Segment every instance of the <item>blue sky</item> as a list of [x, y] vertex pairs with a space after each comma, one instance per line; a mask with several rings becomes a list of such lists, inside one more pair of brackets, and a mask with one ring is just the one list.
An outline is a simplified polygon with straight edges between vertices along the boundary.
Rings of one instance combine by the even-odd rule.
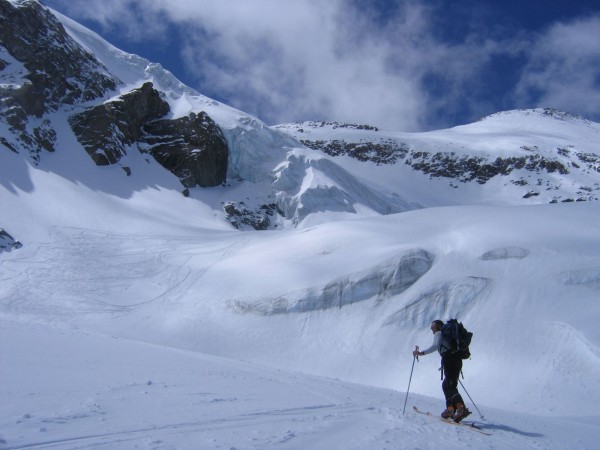
[[411, 0], [45, 0], [41, 2], [91, 28], [117, 47], [163, 65], [187, 85], [208, 96], [259, 117], [269, 125], [306, 120], [333, 120], [374, 125], [388, 130], [413, 131], [437, 129], [468, 123], [497, 111], [520, 108], [553, 107], [600, 122], [600, 1], [596, 0]]

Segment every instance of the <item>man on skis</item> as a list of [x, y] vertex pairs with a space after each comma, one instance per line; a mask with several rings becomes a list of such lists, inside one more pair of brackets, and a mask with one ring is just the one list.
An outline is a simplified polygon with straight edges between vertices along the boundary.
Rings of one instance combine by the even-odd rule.
[[431, 329], [434, 336], [433, 344], [428, 348], [422, 351], [416, 350], [413, 351], [413, 357], [423, 356], [432, 352], [438, 351], [442, 358], [442, 369], [444, 377], [442, 387], [446, 401], [446, 409], [442, 412], [441, 416], [446, 419], [451, 419], [458, 423], [471, 413], [466, 407], [458, 390], [459, 378], [462, 368], [462, 358], [456, 353], [451, 351], [451, 344], [443, 335], [441, 331], [444, 324], [441, 320], [434, 320], [431, 325]]

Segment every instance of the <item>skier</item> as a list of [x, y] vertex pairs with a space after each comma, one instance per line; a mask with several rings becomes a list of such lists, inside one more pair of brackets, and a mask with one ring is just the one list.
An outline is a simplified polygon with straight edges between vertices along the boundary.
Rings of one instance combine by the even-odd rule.
[[423, 356], [437, 350], [442, 357], [441, 368], [444, 377], [442, 387], [446, 401], [446, 408], [441, 415], [444, 419], [451, 419], [458, 423], [471, 413], [466, 407], [458, 390], [459, 378], [462, 368], [462, 358], [457, 354], [450, 351], [451, 344], [447, 340], [442, 334], [441, 330], [444, 323], [440, 320], [434, 320], [431, 325], [431, 329], [434, 336], [433, 344], [428, 348], [422, 351], [416, 350], [413, 351], [413, 357]]

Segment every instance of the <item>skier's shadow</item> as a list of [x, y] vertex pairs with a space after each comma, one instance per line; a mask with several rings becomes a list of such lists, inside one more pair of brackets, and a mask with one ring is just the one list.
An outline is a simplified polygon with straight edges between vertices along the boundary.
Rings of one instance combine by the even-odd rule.
[[528, 432], [520, 430], [510, 426], [498, 424], [483, 422], [477, 422], [477, 426], [483, 430], [499, 430], [506, 431], [528, 437], [543, 437], [544, 435], [540, 433]]

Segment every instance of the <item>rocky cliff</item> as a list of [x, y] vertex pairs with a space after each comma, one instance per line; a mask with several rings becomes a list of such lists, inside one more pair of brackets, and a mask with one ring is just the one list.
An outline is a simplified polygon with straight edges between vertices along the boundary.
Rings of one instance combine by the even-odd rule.
[[[151, 154], [160, 164], [177, 176], [185, 188], [215, 186], [225, 182], [228, 159], [227, 143], [219, 126], [204, 112], [191, 113], [185, 117], [169, 118], [170, 106], [150, 82], [115, 97], [117, 88], [123, 90], [123, 83], [106, 68], [95, 56], [80, 45], [66, 32], [62, 24], [49, 10], [33, 0], [10, 1], [0, 0], [0, 119], [6, 128], [0, 137], [0, 145], [15, 153], [25, 152], [34, 164], [39, 164], [42, 151], [55, 152], [57, 137], [51, 114], [60, 110], [70, 115], [68, 120], [77, 139], [97, 165], [115, 165], [128, 150]], [[124, 167], [127, 174], [131, 169]]]
[[69, 105], [97, 99], [114, 89], [120, 82], [108, 73], [105, 67], [70, 38], [61, 24], [48, 10], [35, 1], [12, 2], [0, 0], [0, 76], [2, 82], [0, 86], [0, 118], [8, 124], [9, 130], [15, 139], [0, 138], [0, 143], [14, 152], [25, 150], [34, 162], [38, 162], [42, 150], [51, 152], [55, 150], [56, 134], [47, 116], [50, 112], [55, 111], [62, 105]]
[[170, 111], [169, 105], [153, 87], [152, 83], [148, 82], [139, 87], [115, 99], [87, 109], [70, 117], [69, 121], [77, 138], [97, 165], [109, 165], [116, 164], [131, 149], [150, 154], [163, 166], [177, 176], [185, 187], [206, 187], [219, 185], [225, 181], [227, 169], [228, 149], [226, 140], [217, 124], [204, 112], [173, 119], [164, 118]]

